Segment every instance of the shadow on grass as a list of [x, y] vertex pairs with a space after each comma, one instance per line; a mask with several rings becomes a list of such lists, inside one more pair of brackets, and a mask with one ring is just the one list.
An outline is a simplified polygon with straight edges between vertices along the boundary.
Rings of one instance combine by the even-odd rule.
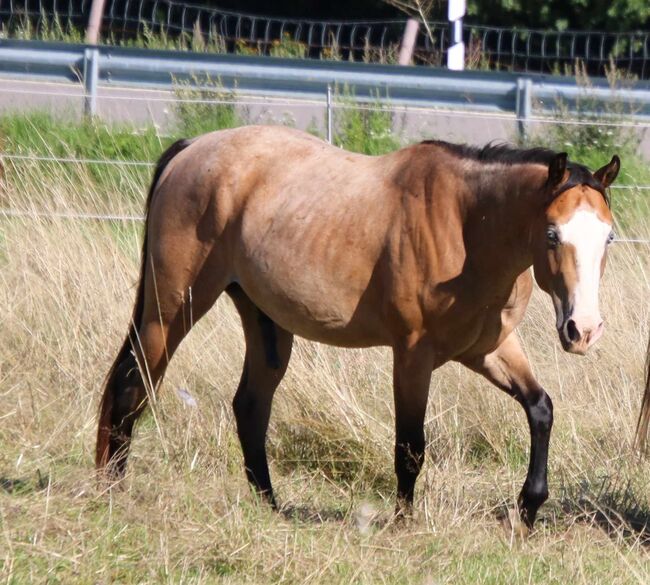
[[650, 505], [646, 502], [640, 502], [636, 496], [632, 487], [630, 481], [621, 482], [611, 477], [606, 477], [595, 483], [586, 481], [574, 486], [564, 486], [560, 499], [560, 505], [563, 512], [578, 521], [597, 525], [607, 534], [612, 537], [634, 538], [646, 547], [650, 548]]
[[43, 476], [38, 469], [34, 478], [13, 478], [2, 476], [0, 476], [0, 491], [12, 495], [23, 495], [46, 489], [48, 485], [48, 476]]
[[287, 520], [316, 524], [335, 523], [349, 523], [355, 525], [361, 534], [365, 534], [371, 531], [389, 529], [400, 530], [411, 527], [413, 518], [409, 516], [405, 517], [398, 517], [391, 513], [387, 513], [366, 502], [361, 502], [353, 508], [344, 511], [337, 509], [320, 510], [306, 506], [283, 506], [278, 513]]
[[280, 515], [289, 520], [298, 520], [302, 522], [307, 522], [317, 524], [323, 524], [329, 522], [340, 522], [345, 519], [348, 513], [337, 509], [321, 510], [306, 506], [297, 506], [285, 505], [279, 511]]

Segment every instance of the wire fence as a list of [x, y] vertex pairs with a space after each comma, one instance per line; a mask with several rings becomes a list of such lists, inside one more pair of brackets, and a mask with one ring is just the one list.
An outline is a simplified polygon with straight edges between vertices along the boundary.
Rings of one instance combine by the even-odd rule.
[[[22, 154], [0, 151], [0, 164], [4, 161], [20, 163], [34, 162], [45, 163], [52, 163], [78, 165], [82, 166], [89, 165], [102, 165], [124, 167], [152, 168], [156, 166], [157, 161], [146, 161], [119, 159], [94, 159], [79, 157], [48, 156], [44, 155], [26, 154]], [[650, 191], [650, 184], [641, 184], [632, 183], [621, 185], [613, 185], [608, 188], [616, 190]]]
[[[163, 96], [164, 90], [130, 89], [126, 87], [114, 88], [105, 87], [96, 96], [97, 102], [110, 101], [137, 103], [153, 103], [226, 106], [248, 107], [327, 108], [326, 96], [322, 99], [252, 96], [240, 91], [220, 88], [203, 88], [192, 91], [203, 96], [196, 98], [184, 98], [178, 93], [170, 92]], [[369, 99], [365, 101], [358, 97], [353, 102], [344, 96], [334, 95], [331, 105], [332, 109], [341, 111], [352, 110], [372, 112], [379, 111], [400, 114], [412, 112], [418, 115], [504, 121], [515, 123], [517, 119], [513, 113], [478, 110], [427, 107], [423, 105], [401, 105]], [[526, 119], [526, 123], [532, 125], [537, 124], [563, 126], [597, 126], [605, 128], [617, 128], [644, 131], [650, 130], [650, 121], [626, 121], [624, 113], [619, 116], [624, 119], [608, 119], [605, 114], [583, 114], [578, 118], [567, 117], [566, 113], [558, 112], [559, 116], [547, 115], [532, 115]], [[51, 85], [52, 91], [28, 88], [16, 88], [0, 86], [0, 96], [4, 94], [57, 99], [69, 98], [84, 99], [90, 97], [81, 85], [76, 86], [69, 84], [38, 82], [39, 87]], [[204, 97], [211, 93], [217, 94], [216, 98]], [[75, 87], [79, 87], [78, 91], [71, 91]], [[182, 86], [181, 93], [187, 93]]]
[[[23, 162], [41, 162], [80, 165], [101, 165], [131, 167], [141, 167], [150, 168], [155, 167], [157, 161], [140, 161], [116, 159], [95, 159], [68, 157], [64, 157], [23, 154], [18, 154], [0, 151], [0, 164], [2, 161]], [[633, 183], [624, 185], [612, 185], [609, 189], [620, 190], [627, 190], [650, 191], [650, 184], [637, 184]]]
[[[395, 59], [406, 21], [402, 19], [382, 21], [347, 21], [292, 19], [247, 14], [170, 0], [107, 0], [103, 24], [103, 32], [116, 42], [141, 36], [163, 35], [167, 38], [185, 38], [224, 52], [254, 52], [258, 54], [315, 58], [336, 58], [385, 62]], [[572, 70], [579, 60], [590, 75], [604, 76], [609, 63], [642, 79], [650, 79], [650, 32], [551, 31], [528, 29], [517, 29], [467, 24], [462, 33], [467, 47], [466, 67], [500, 70], [549, 73]], [[0, 0], [0, 23], [9, 31], [23, 27], [28, 20], [32, 28], [52, 30], [55, 18], [63, 29], [70, 27], [83, 28], [86, 24], [91, 0]], [[420, 26], [415, 49], [415, 63], [440, 65], [446, 62], [446, 53], [450, 43], [448, 22], [429, 22], [427, 28]]]
[[[161, 91], [151, 91], [151, 95], [99, 95], [98, 99], [109, 99], [147, 102], [152, 101], [173, 102], [180, 101], [186, 104], [194, 104], [232, 105], [291, 108], [304, 106], [325, 108], [325, 102], [312, 99], [265, 97], [244, 98], [231, 96], [225, 99], [219, 97], [212, 99], [181, 99], [173, 93], [167, 96], [161, 95]], [[137, 160], [113, 158], [93, 158], [76, 156], [72, 154], [65, 156], [28, 152], [12, 152], [0, 150], [0, 171], [3, 164], [21, 165], [30, 163], [85, 166], [94, 165], [146, 169], [154, 167], [156, 163], [152, 160]], [[333, 109], [349, 110], [404, 112], [416, 112], [418, 116], [422, 115], [441, 116], [461, 116], [467, 118], [505, 121], [515, 124], [516, 118], [511, 114], [502, 114], [479, 111], [436, 109], [418, 107], [394, 106], [389, 104], [334, 102]], [[144, 220], [143, 216], [105, 213], [96, 213], [0, 208], [0, 215], [7, 217], [23, 217], [135, 222]], [[581, 124], [639, 129], [643, 131], [650, 127], [650, 123], [612, 122], [577, 120], [573, 119], [531, 118], [530, 123], [557, 124], [562, 125]], [[46, 97], [68, 97], [80, 98], [84, 96], [84, 91], [71, 92], [68, 85], [50, 84], [51, 90], [38, 91], [38, 95]], [[644, 196], [650, 191], [650, 184], [632, 184], [614, 185], [610, 188], [617, 191], [638, 192]], [[36, 94], [32, 89], [16, 89], [0, 87], [0, 94]], [[649, 244], [650, 240], [642, 238], [619, 238], [618, 241], [633, 244]], [[55, 90], [59, 87], [64, 88], [63, 92]], [[139, 89], [138, 93], [148, 93]]]
[[[12, 208], [0, 208], [0, 217], [11, 218], [40, 219], [55, 219], [108, 222], [145, 222], [146, 216], [106, 214], [75, 212], [66, 212], [48, 211], [32, 209], [28, 210]], [[618, 243], [650, 245], [650, 239], [636, 238], [616, 237], [612, 243]]]

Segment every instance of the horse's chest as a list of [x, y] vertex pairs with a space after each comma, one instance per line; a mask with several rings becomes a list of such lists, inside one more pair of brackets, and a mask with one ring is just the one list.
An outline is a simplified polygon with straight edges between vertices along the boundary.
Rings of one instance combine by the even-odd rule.
[[[469, 291], [475, 294], [460, 293], [438, 303], [428, 320], [430, 333], [439, 349], [446, 359], [453, 359], [468, 353], [491, 353], [518, 324], [523, 316], [529, 296], [520, 284], [504, 292], [489, 294], [480, 294], [480, 291]], [[525, 276], [522, 281], [527, 285]]]

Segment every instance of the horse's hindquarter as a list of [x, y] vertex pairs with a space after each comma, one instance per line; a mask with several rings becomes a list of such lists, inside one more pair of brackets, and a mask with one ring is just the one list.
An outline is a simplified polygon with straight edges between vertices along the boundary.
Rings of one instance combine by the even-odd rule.
[[[257, 305], [282, 327], [306, 338], [343, 346], [363, 346], [389, 344], [391, 340], [382, 316], [382, 298], [378, 284], [377, 267], [385, 244], [387, 231], [395, 216], [396, 198], [383, 178], [384, 173], [377, 158], [351, 154], [295, 133], [280, 131], [281, 140], [269, 135], [262, 153], [255, 147], [254, 162], [258, 169], [256, 178], [245, 181], [246, 191], [229, 195], [241, 200], [239, 231], [232, 234], [241, 241], [232, 245], [234, 278]], [[239, 151], [237, 169], [246, 166]]]

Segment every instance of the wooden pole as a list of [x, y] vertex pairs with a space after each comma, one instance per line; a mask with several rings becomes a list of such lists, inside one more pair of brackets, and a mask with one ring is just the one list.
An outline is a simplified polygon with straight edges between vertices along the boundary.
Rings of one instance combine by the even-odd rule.
[[103, 14], [104, 10], [105, 0], [92, 0], [92, 4], [85, 39], [85, 43], [95, 45], [97, 44]]
[[401, 65], [410, 65], [411, 63], [413, 52], [416, 41], [419, 24], [417, 20], [413, 19], [408, 19], [405, 29], [398, 59], [398, 63]]

